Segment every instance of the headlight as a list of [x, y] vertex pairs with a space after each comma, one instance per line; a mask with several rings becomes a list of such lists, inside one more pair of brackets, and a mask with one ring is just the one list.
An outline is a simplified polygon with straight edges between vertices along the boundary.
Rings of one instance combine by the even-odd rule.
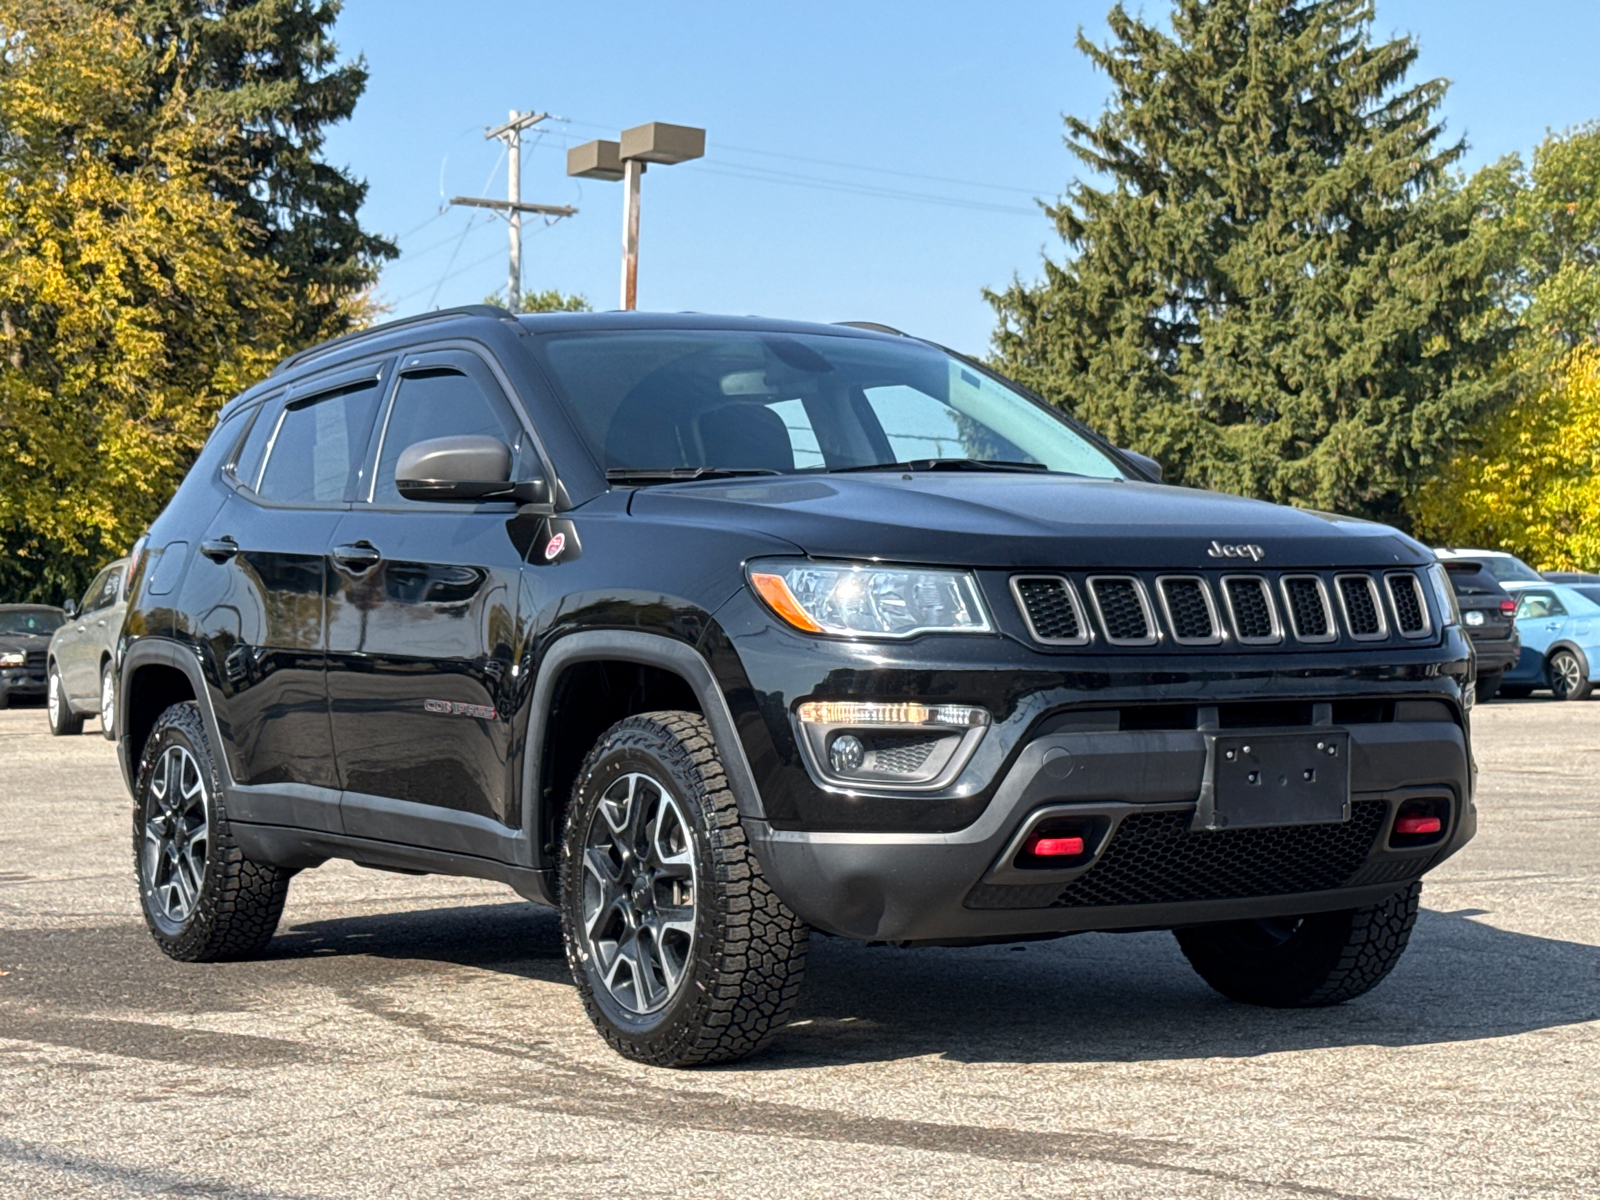
[[0, 656], [0, 669], [20, 667], [24, 666], [26, 662], [25, 652], [2, 652]]
[[850, 636], [905, 638], [928, 632], [985, 633], [992, 630], [972, 575], [962, 571], [765, 559], [749, 564], [750, 585], [776, 614], [792, 627], [811, 633]]
[[1435, 562], [1426, 568], [1424, 575], [1431, 586], [1443, 626], [1449, 627], [1461, 624], [1461, 615], [1453, 587], [1450, 582], [1447, 570], [1441, 563]]

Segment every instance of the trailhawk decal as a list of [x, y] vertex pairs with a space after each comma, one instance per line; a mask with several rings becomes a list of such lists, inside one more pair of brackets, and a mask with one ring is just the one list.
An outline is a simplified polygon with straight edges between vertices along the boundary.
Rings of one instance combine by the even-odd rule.
[[425, 699], [423, 703], [425, 711], [445, 715], [467, 716], [487, 720], [496, 719], [497, 713], [493, 706], [489, 706], [440, 700]]

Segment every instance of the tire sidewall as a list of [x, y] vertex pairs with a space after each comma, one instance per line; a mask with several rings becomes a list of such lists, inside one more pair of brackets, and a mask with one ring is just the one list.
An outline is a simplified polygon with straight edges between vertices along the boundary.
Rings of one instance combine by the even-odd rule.
[[[723, 935], [714, 914], [722, 909], [704, 782], [696, 769], [686, 772], [665, 753], [672, 737], [664, 731], [635, 727], [622, 734], [632, 744], [611, 749], [586, 766], [577, 784], [563, 835], [559, 902], [567, 957], [586, 1008], [612, 1043], [630, 1054], [654, 1057], [692, 1036], [706, 998], [706, 980], [714, 976]], [[696, 875], [694, 942], [688, 970], [676, 994], [663, 1008], [643, 1016], [627, 1010], [609, 993], [582, 938], [583, 854], [585, 840], [601, 796], [618, 778], [634, 772], [647, 774], [671, 791], [692, 828]]]
[[[66, 697], [58, 668], [52, 664], [48, 675], [47, 718], [53, 735], [62, 736], [70, 733], [73, 716], [70, 704]], [[54, 708], [50, 707], [53, 700]]]
[[[146, 744], [134, 790], [133, 835], [136, 877], [142, 911], [151, 934], [169, 956], [182, 960], [190, 958], [209, 940], [214, 921], [220, 857], [224, 832], [220, 780], [200, 716], [192, 706], [183, 705], [187, 712], [177, 713], [170, 709], [159, 719]], [[167, 749], [178, 744], [192, 753], [202, 775], [207, 825], [207, 841], [204, 872], [195, 906], [183, 923], [176, 925], [154, 911], [150, 881], [146, 878], [143, 845], [147, 801], [156, 767]]]
[[[113, 665], [108, 662], [101, 667], [101, 705], [100, 718], [102, 735], [107, 740], [115, 740], [114, 724], [115, 716], [115, 674]], [[109, 689], [106, 683], [110, 680]]]
[[[1580, 653], [1567, 647], [1561, 647], [1552, 654], [1547, 665], [1547, 682], [1555, 698], [1562, 701], [1586, 699], [1590, 691], [1588, 676], [1588, 664]], [[1555, 663], [1563, 657], [1571, 658], [1577, 667], [1578, 683], [1571, 691], [1563, 691], [1557, 681], [1559, 676]]]

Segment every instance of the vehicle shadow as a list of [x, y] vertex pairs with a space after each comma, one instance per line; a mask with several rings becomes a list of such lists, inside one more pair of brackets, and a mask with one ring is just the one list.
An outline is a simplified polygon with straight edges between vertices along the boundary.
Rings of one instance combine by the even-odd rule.
[[[1212, 992], [1189, 968], [1170, 933], [1096, 934], [1012, 946], [898, 949], [814, 936], [805, 989], [791, 1023], [768, 1052], [736, 1069], [770, 1070], [937, 1055], [964, 1062], [1048, 1063], [1249, 1056], [1287, 1051], [1369, 1045], [1396, 1047], [1470, 1041], [1600, 1020], [1600, 947], [1499, 930], [1476, 919], [1480, 911], [1445, 912], [1423, 909], [1408, 953], [1388, 980], [1365, 997], [1329, 1010], [1271, 1010], [1235, 1004]], [[301, 923], [274, 940], [269, 955], [280, 960], [332, 954], [451, 964], [561, 983], [569, 982], [555, 913], [537, 905], [513, 903]]]

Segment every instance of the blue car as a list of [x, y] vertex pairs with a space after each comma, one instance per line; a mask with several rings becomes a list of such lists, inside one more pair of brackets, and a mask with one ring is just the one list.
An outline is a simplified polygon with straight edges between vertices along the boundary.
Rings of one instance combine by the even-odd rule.
[[1499, 694], [1512, 698], [1530, 695], [1536, 689], [1548, 688], [1558, 700], [1586, 700], [1600, 679], [1600, 584], [1563, 584], [1510, 581], [1504, 585], [1517, 601], [1515, 616], [1522, 645], [1519, 661], [1504, 675]]

